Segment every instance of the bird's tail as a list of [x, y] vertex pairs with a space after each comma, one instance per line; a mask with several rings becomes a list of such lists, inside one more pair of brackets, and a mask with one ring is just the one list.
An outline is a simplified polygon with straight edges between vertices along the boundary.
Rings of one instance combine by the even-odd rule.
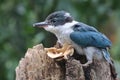
[[102, 52], [105, 59], [110, 65], [111, 72], [114, 79], [118, 78], [117, 77], [117, 74], [115, 68], [114, 63], [110, 56], [109, 52], [105, 49], [103, 49]]
[[105, 60], [111, 64], [113, 64], [111, 60], [109, 52], [105, 49], [102, 49], [103, 57], [104, 55]]

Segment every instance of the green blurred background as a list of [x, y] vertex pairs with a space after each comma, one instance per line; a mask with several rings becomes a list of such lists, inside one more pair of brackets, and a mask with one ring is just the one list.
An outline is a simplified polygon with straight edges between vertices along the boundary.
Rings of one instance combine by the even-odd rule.
[[[55, 44], [56, 38], [52, 33], [47, 32], [43, 29], [34, 28], [33, 29], [32, 24], [39, 21], [43, 21], [47, 16], [49, 14], [55, 11], [62, 10], [64, 10], [70, 12], [76, 20], [83, 22], [89, 25], [94, 26], [100, 31], [107, 35], [111, 40], [113, 43], [113, 45], [110, 51], [112, 58], [114, 59], [116, 68], [120, 76], [120, 0], [0, 0], [0, 80], [15, 80], [15, 69], [19, 62], [19, 61], [24, 55], [28, 48], [29, 48], [42, 42], [44, 46], [47, 47], [53, 46]], [[53, 42], [54, 39], [54, 44]]]

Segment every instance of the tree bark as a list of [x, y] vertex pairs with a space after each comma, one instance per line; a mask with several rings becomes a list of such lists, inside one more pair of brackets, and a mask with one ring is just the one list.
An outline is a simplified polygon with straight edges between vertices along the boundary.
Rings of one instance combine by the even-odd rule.
[[41, 45], [37, 45], [32, 48], [29, 48], [26, 53], [24, 58], [21, 59], [18, 66], [16, 68], [16, 80], [116, 80], [112, 77], [110, 69], [110, 65], [104, 60], [98, 60], [94, 59], [92, 64], [90, 66], [86, 67], [82, 67], [82, 66], [79, 60], [78, 60], [73, 57], [72, 57], [65, 61], [65, 60], [60, 61], [58, 62], [53, 59], [49, 58], [46, 53], [43, 46], [40, 44]]

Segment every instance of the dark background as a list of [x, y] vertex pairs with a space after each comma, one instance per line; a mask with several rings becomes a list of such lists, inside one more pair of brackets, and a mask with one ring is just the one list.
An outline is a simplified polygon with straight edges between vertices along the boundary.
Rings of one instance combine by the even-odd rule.
[[55, 43], [56, 39], [54, 35], [47, 32], [43, 29], [35, 28], [32, 27], [32, 24], [39, 21], [43, 21], [47, 16], [49, 14], [55, 11], [62, 10], [64, 10], [70, 12], [76, 20], [83, 22], [87, 24], [95, 27], [109, 37], [113, 44], [110, 51], [112, 58], [114, 59], [116, 68], [120, 76], [120, 0], [0, 0], [0, 80], [15, 80], [15, 69], [18, 64], [20, 59], [23, 57], [28, 48], [29, 48], [40, 43], [43, 43], [45, 47], [49, 47], [53, 45]]

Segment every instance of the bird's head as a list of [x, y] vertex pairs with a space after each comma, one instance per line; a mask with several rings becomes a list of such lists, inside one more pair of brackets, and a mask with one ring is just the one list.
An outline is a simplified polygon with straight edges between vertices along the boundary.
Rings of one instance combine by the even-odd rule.
[[57, 11], [53, 13], [52, 13], [49, 15], [48, 16], [45, 20], [46, 21], [40, 22], [33, 24], [34, 27], [39, 27], [39, 28], [43, 27], [44, 29], [53, 33], [57, 32], [61, 30], [65, 31], [66, 30], [70, 29], [72, 25], [76, 24], [76, 21], [74, 21], [71, 15], [70, 14], [70, 13], [63, 11]]

